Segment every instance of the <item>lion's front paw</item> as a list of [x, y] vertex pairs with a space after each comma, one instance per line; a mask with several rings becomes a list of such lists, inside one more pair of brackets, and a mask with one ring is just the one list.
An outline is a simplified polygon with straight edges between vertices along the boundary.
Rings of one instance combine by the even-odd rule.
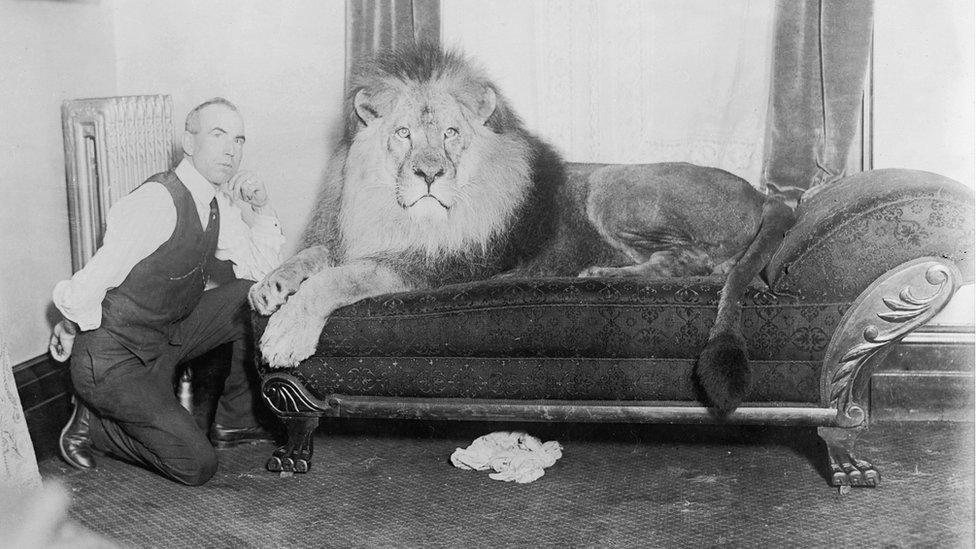
[[260, 282], [252, 286], [248, 295], [249, 302], [254, 310], [263, 315], [268, 315], [276, 311], [285, 303], [287, 299], [299, 289], [303, 276], [293, 269], [282, 267], [272, 272]]
[[293, 299], [282, 306], [270, 319], [260, 341], [260, 351], [265, 361], [273, 368], [294, 367], [314, 353], [322, 330], [326, 322], [325, 318], [317, 314], [309, 314], [306, 309]]

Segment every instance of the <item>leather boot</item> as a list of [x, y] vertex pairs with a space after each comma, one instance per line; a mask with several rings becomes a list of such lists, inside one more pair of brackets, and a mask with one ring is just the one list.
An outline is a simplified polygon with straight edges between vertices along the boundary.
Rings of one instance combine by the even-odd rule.
[[91, 411], [77, 398], [73, 398], [74, 409], [71, 417], [61, 432], [59, 443], [59, 449], [62, 456], [71, 466], [81, 469], [91, 469], [95, 467], [95, 462], [90, 434]]

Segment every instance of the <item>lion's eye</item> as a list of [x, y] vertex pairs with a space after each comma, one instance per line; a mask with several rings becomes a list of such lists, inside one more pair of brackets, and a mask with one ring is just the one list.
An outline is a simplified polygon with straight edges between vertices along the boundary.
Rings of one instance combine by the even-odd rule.
[[396, 129], [395, 134], [399, 137], [405, 139], [410, 137], [410, 132], [408, 128], [403, 127]]
[[446, 138], [450, 138], [459, 135], [459, 131], [456, 128], [450, 127], [448, 128], [447, 128], [444, 134]]

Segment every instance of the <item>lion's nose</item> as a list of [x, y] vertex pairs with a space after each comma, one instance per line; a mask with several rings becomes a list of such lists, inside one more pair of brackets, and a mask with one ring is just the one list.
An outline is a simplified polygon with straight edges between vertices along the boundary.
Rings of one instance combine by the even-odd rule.
[[442, 167], [414, 167], [414, 174], [423, 178], [429, 188], [437, 178], [443, 176], [445, 172]]

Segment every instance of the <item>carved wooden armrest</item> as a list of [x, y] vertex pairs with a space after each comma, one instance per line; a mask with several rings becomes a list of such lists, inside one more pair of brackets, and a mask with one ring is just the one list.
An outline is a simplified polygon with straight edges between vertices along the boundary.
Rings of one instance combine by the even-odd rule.
[[908, 261], [885, 273], [860, 294], [845, 314], [835, 331], [828, 346], [821, 375], [821, 406], [837, 409], [837, 425], [844, 427], [859, 426], [867, 421], [866, 391], [872, 370], [883, 361], [893, 344], [927, 322], [944, 308], [960, 284], [961, 274], [953, 263], [943, 258], [926, 257]]

